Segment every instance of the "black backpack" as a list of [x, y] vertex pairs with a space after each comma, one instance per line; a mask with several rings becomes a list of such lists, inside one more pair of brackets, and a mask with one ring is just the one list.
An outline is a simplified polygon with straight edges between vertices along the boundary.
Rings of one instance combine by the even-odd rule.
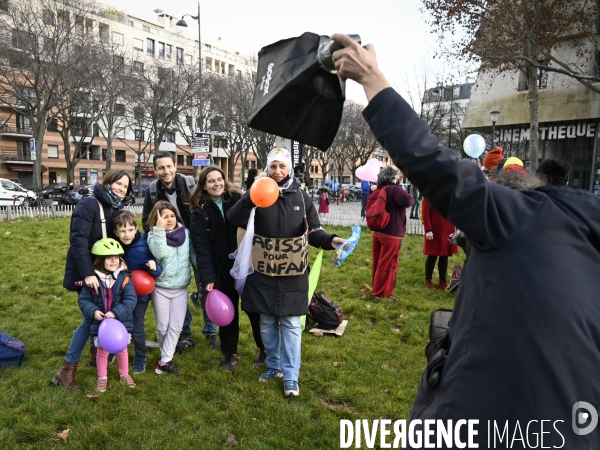
[[343, 313], [338, 303], [331, 300], [321, 291], [314, 294], [309, 305], [309, 313], [315, 322], [315, 327], [325, 330], [332, 330], [337, 328], [343, 321]]

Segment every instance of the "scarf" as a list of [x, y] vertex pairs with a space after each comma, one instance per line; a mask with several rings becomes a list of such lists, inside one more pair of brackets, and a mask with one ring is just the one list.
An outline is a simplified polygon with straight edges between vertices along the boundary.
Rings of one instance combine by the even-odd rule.
[[177, 247], [182, 246], [186, 239], [186, 234], [185, 232], [186, 228], [182, 225], [178, 223], [178, 227], [174, 230], [166, 233], [167, 246], [168, 245], [172, 247]]
[[120, 196], [115, 193], [110, 186], [106, 186], [105, 190], [113, 208], [117, 209], [121, 206], [123, 199], [124, 198]]
[[284, 179], [277, 183], [279, 187], [280, 193], [287, 189], [291, 186], [295, 179], [288, 174]]

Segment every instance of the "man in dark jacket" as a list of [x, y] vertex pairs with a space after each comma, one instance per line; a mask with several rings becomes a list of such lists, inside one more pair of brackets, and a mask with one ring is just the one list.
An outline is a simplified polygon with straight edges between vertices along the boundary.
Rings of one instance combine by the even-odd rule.
[[[147, 188], [142, 213], [142, 227], [147, 234], [150, 230], [148, 224], [148, 217], [157, 201], [162, 200], [169, 201], [177, 210], [185, 226], [189, 231], [191, 211], [189, 199], [195, 183], [191, 177], [176, 173], [176, 160], [172, 153], [164, 151], [156, 154], [153, 163], [158, 179]], [[186, 315], [181, 333], [179, 349], [186, 348], [185, 340], [189, 341], [193, 345], [191, 325], [192, 319], [191, 309], [188, 303]], [[203, 311], [205, 323], [203, 332], [211, 347], [218, 351], [218, 345], [216, 340], [217, 328]]]
[[[518, 446], [533, 445], [537, 436], [543, 448], [600, 449], [600, 430], [596, 430], [600, 400], [600, 385], [595, 377], [600, 371], [600, 276], [600, 199], [585, 190], [550, 185], [519, 191], [487, 180], [477, 166], [468, 161], [458, 161], [455, 152], [440, 145], [428, 126], [392, 88], [378, 68], [372, 46], [362, 47], [346, 36], [337, 34], [332, 37], [346, 47], [332, 55], [340, 77], [354, 79], [363, 85], [369, 104], [363, 114], [376, 138], [388, 151], [394, 162], [440, 213], [465, 233], [472, 247], [461, 277], [468, 289], [459, 289], [449, 331], [450, 347], [442, 356], [438, 367], [428, 367], [423, 375], [413, 408], [411, 420], [437, 419], [436, 425], [428, 427], [435, 435], [440, 422], [447, 426], [449, 420], [477, 419], [477, 435], [470, 435], [480, 448], [496, 448], [487, 437], [499, 438], [506, 431], [502, 448], [512, 448], [516, 437]], [[457, 432], [464, 444], [468, 430], [466, 425]]]

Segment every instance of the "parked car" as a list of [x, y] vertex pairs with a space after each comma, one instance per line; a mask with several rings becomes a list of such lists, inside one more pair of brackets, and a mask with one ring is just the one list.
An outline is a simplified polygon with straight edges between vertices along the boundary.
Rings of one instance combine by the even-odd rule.
[[68, 191], [68, 187], [66, 182], [60, 182], [62, 183], [57, 183], [49, 185], [41, 191], [44, 198], [51, 199], [60, 194], [66, 193]]
[[20, 206], [24, 203], [26, 198], [31, 198], [35, 199], [35, 193], [19, 186], [15, 182], [5, 179], [0, 179], [0, 206], [15, 206], [15, 198], [17, 198], [16, 206]]
[[[148, 184], [144, 184], [142, 185], [141, 196], [145, 196], [146, 192], [146, 188], [147, 189], [149, 185]], [[138, 191], [139, 191], [137, 187], [134, 187], [133, 192], [135, 196], [138, 196]]]
[[74, 189], [73, 190], [62, 192], [58, 194], [53, 194], [53, 199], [58, 202], [59, 205], [67, 205], [74, 206], [84, 197], [80, 194], [78, 190]]

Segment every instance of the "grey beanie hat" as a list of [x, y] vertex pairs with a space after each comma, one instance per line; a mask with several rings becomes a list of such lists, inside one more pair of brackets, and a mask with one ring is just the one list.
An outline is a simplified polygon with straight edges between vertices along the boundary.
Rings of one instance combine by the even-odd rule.
[[380, 169], [378, 176], [378, 184], [384, 185], [389, 184], [394, 184], [394, 181], [399, 171], [391, 166], [387, 166]]

